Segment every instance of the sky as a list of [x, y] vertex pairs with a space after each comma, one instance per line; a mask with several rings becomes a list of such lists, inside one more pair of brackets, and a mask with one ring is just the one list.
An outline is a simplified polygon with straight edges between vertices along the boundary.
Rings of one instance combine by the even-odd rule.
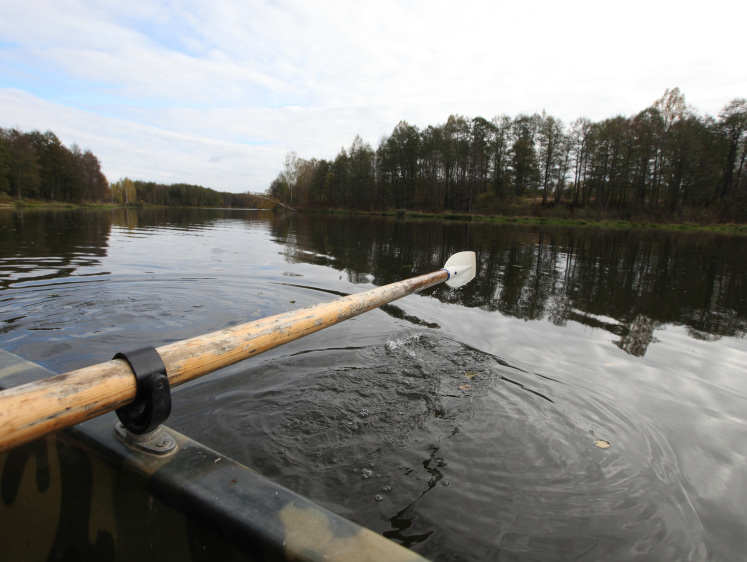
[[651, 0], [481, 1], [225, 0], [197, 1], [115, 0], [107, 2], [83, 0], [0, 0], [0, 127], [54, 132], [67, 147], [76, 144], [95, 153], [109, 182], [126, 177], [169, 184], [183, 182], [231, 192], [264, 192], [281, 170], [287, 152], [295, 151], [301, 158], [332, 159], [358, 135], [375, 149], [401, 119], [421, 128], [445, 123], [450, 114], [488, 118], [546, 112], [568, 123], [579, 117], [600, 120], [618, 115], [632, 116], [649, 106], [669, 88], [678, 87], [698, 113], [716, 116], [731, 99], [747, 97], [747, 66], [744, 40], [745, 2], [714, 0], [699, 3]]

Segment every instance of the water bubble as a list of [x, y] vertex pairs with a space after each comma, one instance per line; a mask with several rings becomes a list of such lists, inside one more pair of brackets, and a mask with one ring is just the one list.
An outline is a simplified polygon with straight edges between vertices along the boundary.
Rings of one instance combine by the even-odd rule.
[[442, 478], [441, 483], [444, 486], [449, 486], [450, 484], [449, 480], [443, 479]]
[[377, 495], [373, 498], [377, 501], [382, 501], [384, 499], [381, 495]]
[[363, 469], [361, 472], [361, 477], [364, 479], [369, 479], [373, 475], [373, 471], [369, 469]]
[[382, 489], [383, 492], [390, 492], [392, 488], [391, 487], [391, 486], [386, 485], [388, 486], [384, 486]]

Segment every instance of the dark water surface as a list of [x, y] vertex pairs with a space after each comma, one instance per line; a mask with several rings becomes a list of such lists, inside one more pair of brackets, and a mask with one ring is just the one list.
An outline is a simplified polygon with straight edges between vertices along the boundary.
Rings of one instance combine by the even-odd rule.
[[[222, 210], [0, 211], [0, 347], [60, 372], [110, 359], [115, 352], [150, 344], [157, 346], [439, 269], [451, 253], [469, 249], [478, 252], [478, 278], [459, 290], [438, 286], [176, 389], [170, 425], [328, 507], [435, 560], [742, 560], [747, 550], [747, 342], [747, 239], [705, 234], [411, 222], [383, 218], [337, 217]], [[608, 450], [594, 446], [597, 439], [610, 442]]]

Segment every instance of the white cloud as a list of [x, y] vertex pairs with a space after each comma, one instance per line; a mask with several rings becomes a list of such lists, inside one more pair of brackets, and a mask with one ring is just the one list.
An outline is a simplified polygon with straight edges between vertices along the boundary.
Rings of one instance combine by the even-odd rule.
[[0, 89], [3, 101], [0, 125], [54, 130], [66, 142], [87, 146], [101, 158], [110, 180], [125, 175], [158, 181], [185, 181], [233, 191], [264, 190], [276, 175], [286, 152], [294, 149], [303, 157], [332, 157], [358, 134], [375, 146], [402, 118], [421, 127], [444, 122], [450, 113], [490, 118], [500, 113], [547, 112], [568, 121], [583, 115], [595, 119], [636, 112], [651, 104], [666, 88], [678, 86], [697, 109], [714, 114], [731, 99], [747, 95], [747, 72], [742, 69], [739, 23], [747, 11], [743, 5], [714, 0], [694, 13], [680, 3], [631, 1], [624, 5], [577, 0], [573, 2], [476, 2], [450, 3], [381, 1], [367, 4], [336, 1], [161, 3], [137, 0], [112, 7], [83, 0], [63, 4], [49, 0], [5, 4], [0, 25]]

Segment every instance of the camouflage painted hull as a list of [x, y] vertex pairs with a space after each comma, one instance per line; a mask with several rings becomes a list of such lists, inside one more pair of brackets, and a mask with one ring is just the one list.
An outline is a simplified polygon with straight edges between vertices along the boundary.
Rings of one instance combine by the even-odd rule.
[[[116, 415], [110, 413], [0, 455], [0, 560], [245, 560], [424, 560], [418, 555], [365, 528], [360, 527], [174, 431], [167, 429], [177, 444], [174, 452], [159, 457], [131, 448], [115, 436]], [[45, 369], [0, 349], [0, 388], [7, 388], [53, 375]]]

